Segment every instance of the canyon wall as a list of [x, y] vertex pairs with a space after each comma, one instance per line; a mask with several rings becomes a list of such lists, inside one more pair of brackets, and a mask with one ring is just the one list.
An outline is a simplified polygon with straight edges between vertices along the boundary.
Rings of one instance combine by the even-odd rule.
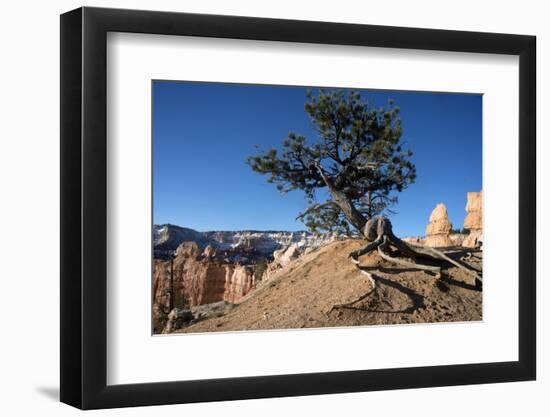
[[178, 247], [173, 260], [167, 260], [155, 259], [153, 273], [153, 304], [154, 314], [160, 315], [169, 313], [170, 308], [185, 308], [222, 301], [234, 303], [238, 301], [254, 287], [254, 271], [252, 267], [226, 262], [216, 256], [215, 252], [208, 246], [203, 252], [196, 242], [185, 242]]

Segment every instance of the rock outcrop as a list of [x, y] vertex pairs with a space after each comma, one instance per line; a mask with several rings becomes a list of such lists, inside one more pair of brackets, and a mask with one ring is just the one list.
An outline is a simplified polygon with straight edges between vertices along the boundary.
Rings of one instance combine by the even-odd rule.
[[277, 272], [285, 267], [289, 264], [294, 260], [299, 258], [303, 253], [296, 245], [291, 245], [287, 247], [273, 252], [273, 261], [267, 265], [266, 270], [263, 275], [262, 280], [268, 280]]
[[452, 240], [453, 244], [453, 246], [462, 246], [463, 242], [465, 238], [465, 235], [461, 233], [455, 233], [450, 235], [450, 239]]
[[480, 192], [468, 192], [467, 197], [467, 203], [465, 209], [467, 211], [467, 215], [464, 221], [464, 228], [469, 230], [469, 234], [464, 240], [462, 244], [465, 247], [477, 247], [481, 245], [483, 232], [482, 217], [482, 200], [483, 198], [481, 190]]
[[235, 305], [224, 301], [214, 303], [198, 306], [187, 309], [177, 308], [172, 309], [167, 316], [165, 324], [162, 330], [162, 333], [167, 334], [176, 331], [205, 319], [219, 317], [230, 311]]
[[446, 247], [455, 245], [451, 237], [452, 224], [449, 220], [446, 207], [444, 204], [440, 203], [435, 208], [430, 215], [429, 222], [426, 229], [426, 237], [424, 240], [424, 245], [432, 247]]
[[155, 257], [163, 256], [167, 256], [173, 253], [182, 242], [194, 242], [202, 247], [208, 245], [203, 234], [192, 229], [176, 226], [166, 224], [161, 226], [153, 225], [153, 237]]
[[223, 301], [234, 303], [248, 293], [254, 286], [254, 271], [252, 267], [233, 263], [227, 263], [216, 257], [214, 252], [206, 248], [203, 252], [196, 242], [185, 242], [178, 247], [172, 260], [155, 259], [153, 274], [153, 292], [154, 296], [153, 311], [153, 316], [156, 322], [155, 329], [163, 327], [169, 313], [175, 308], [184, 309], [200, 305]]
[[210, 245], [209, 245], [204, 249], [203, 254], [203, 256], [208, 259], [212, 259], [216, 254], [216, 252], [214, 248]]
[[226, 271], [224, 291], [223, 300], [233, 303], [237, 302], [244, 296], [251, 291], [255, 284], [254, 269], [248, 266], [236, 265], [226, 265]]
[[192, 323], [194, 316], [190, 310], [183, 309], [177, 308], [173, 308], [167, 316], [167, 320], [162, 333], [170, 333], [176, 330], [178, 330]]
[[273, 263], [277, 264], [281, 267], [288, 265], [291, 261], [298, 258], [302, 253], [298, 247], [294, 244], [287, 247], [287, 248], [275, 251], [273, 254], [274, 259]]

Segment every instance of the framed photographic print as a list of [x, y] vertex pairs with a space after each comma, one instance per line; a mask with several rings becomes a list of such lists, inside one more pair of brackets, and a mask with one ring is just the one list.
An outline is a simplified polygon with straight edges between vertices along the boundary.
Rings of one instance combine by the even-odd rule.
[[530, 36], [145, 11], [82, 8], [61, 15], [61, 401], [85, 409], [533, 380], [536, 374], [535, 259], [535, 38]]

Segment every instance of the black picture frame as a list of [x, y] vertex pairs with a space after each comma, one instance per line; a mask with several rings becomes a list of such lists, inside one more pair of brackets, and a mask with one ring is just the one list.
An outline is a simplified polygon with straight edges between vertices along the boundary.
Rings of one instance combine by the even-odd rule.
[[[536, 162], [535, 128], [536, 120], [536, 38], [531, 36], [286, 20], [162, 12], [93, 8], [84, 7], [61, 15], [61, 364], [61, 401], [82, 409], [88, 409], [292, 396], [534, 380], [536, 376]], [[107, 386], [107, 315], [106, 308], [107, 180], [106, 41], [108, 32], [121, 32], [346, 45], [515, 55], [519, 56], [519, 295], [519, 361], [506, 362], [264, 376]]]

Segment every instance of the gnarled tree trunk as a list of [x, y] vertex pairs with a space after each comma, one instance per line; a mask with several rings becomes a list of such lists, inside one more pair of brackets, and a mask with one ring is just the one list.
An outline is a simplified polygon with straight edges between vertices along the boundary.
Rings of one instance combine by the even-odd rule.
[[314, 164], [321, 177], [325, 183], [330, 193], [332, 200], [340, 209], [351, 224], [359, 230], [363, 228], [367, 222], [367, 220], [363, 214], [357, 210], [352, 202], [345, 193], [337, 188], [330, 177], [328, 177], [318, 162]]
[[[417, 263], [417, 258], [426, 258], [451, 264], [461, 269], [474, 278], [477, 285], [481, 284], [481, 276], [474, 270], [449, 257], [442, 252], [430, 247], [420, 245], [410, 244], [400, 239], [393, 233], [391, 221], [384, 217], [376, 217], [367, 220], [363, 214], [357, 210], [349, 197], [335, 186], [332, 180], [324, 171], [319, 163], [314, 163], [316, 168], [326, 185], [331, 195], [332, 200], [340, 209], [350, 223], [359, 230], [369, 243], [364, 247], [349, 254], [352, 261], [358, 265], [358, 257], [377, 249], [383, 259], [401, 266], [435, 272], [437, 277], [441, 277], [441, 268]], [[402, 256], [412, 259], [411, 261], [393, 257], [384, 250], [391, 246], [395, 247]], [[368, 274], [372, 282], [374, 282], [372, 275]]]

